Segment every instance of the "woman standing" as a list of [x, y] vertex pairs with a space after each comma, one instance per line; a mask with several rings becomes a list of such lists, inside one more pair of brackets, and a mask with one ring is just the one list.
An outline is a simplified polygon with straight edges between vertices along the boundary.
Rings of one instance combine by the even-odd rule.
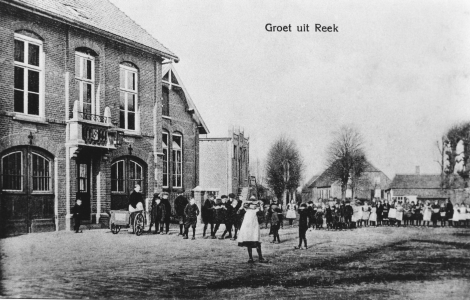
[[400, 226], [402, 221], [403, 221], [404, 211], [403, 205], [401, 200], [397, 202], [396, 207], [396, 219], [398, 228]]
[[297, 217], [296, 214], [297, 206], [294, 200], [290, 200], [292, 201], [287, 205], [287, 210], [286, 219], [290, 220], [289, 221], [289, 224], [292, 228], [293, 226], [293, 222], [296, 218]]
[[243, 247], [247, 247], [249, 258], [248, 263], [254, 263], [252, 253], [252, 249], [256, 248], [258, 255], [260, 263], [266, 263], [269, 261], [262, 257], [260, 237], [260, 229], [258, 221], [258, 214], [263, 214], [263, 208], [253, 195], [249, 200], [245, 203], [241, 209], [245, 211], [244, 218], [240, 230], [238, 237], [238, 246]]
[[373, 200], [372, 207], [371, 205], [370, 212], [369, 221], [371, 226], [373, 226], [377, 227], [377, 206], [375, 202], [375, 200]]
[[416, 221], [416, 226], [421, 226], [421, 223], [423, 219], [423, 205], [421, 201], [418, 201], [418, 202], [415, 208], [414, 214], [414, 218]]
[[423, 210], [423, 226], [429, 226], [429, 222], [431, 221], [432, 211], [432, 207], [429, 200], [427, 200], [424, 206]]

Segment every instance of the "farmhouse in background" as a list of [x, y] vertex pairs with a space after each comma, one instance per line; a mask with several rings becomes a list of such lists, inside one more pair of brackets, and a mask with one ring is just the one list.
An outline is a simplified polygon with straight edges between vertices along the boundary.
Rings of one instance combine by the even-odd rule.
[[[354, 194], [354, 197], [360, 199], [385, 198], [385, 189], [391, 181], [384, 173], [369, 163], [365, 171], [361, 177], [358, 185]], [[322, 174], [313, 176], [303, 190], [303, 194], [307, 197], [304, 201], [316, 201], [319, 199], [327, 199], [336, 198], [341, 199], [341, 186], [340, 182], [331, 180], [325, 171]], [[348, 188], [346, 192], [346, 198], [351, 198], [353, 193], [350, 184], [348, 184]]]

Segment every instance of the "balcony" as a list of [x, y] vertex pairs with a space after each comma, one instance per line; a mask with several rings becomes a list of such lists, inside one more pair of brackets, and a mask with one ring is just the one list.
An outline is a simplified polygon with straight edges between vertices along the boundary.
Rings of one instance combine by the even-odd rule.
[[73, 109], [70, 113], [70, 119], [67, 121], [69, 125], [69, 139], [66, 144], [71, 147], [72, 158], [81, 147], [88, 147], [101, 148], [113, 151], [122, 139], [122, 135], [112, 123], [111, 120], [111, 112], [108, 106], [105, 108], [104, 115], [97, 115], [86, 113], [81, 110], [79, 101], [75, 101]]

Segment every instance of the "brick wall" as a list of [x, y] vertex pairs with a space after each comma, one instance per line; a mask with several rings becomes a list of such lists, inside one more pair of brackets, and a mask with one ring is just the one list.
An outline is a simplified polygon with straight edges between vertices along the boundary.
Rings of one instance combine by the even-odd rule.
[[[150, 54], [57, 22], [12, 8], [4, 4], [0, 4], [0, 88], [0, 153], [4, 153], [15, 146], [26, 146], [29, 141], [27, 137], [30, 131], [34, 136], [33, 145], [48, 151], [58, 164], [58, 206], [59, 230], [66, 229], [66, 147], [66, 118], [79, 96], [75, 86], [75, 50], [81, 46], [95, 51], [95, 98], [99, 105], [99, 114], [103, 114], [106, 106], [110, 106], [113, 122], [119, 122], [119, 96], [120, 80], [119, 65], [123, 62], [133, 63], [138, 70], [138, 95], [141, 135], [125, 135], [123, 147], [108, 154], [106, 150], [96, 150], [93, 154], [93, 178], [100, 174], [101, 190], [97, 190], [97, 181], [93, 183], [91, 206], [94, 214], [98, 209], [98, 193], [101, 199], [101, 212], [109, 211], [111, 201], [110, 168], [113, 161], [123, 156], [129, 156], [128, 145], [132, 145], [132, 155], [145, 163], [147, 181], [143, 193], [148, 197], [161, 188], [161, 176], [155, 180], [155, 168], [160, 176], [163, 165], [154, 156], [153, 151], [161, 152], [161, 132], [163, 125], [171, 132], [178, 131], [184, 135], [184, 184], [189, 190], [197, 184], [197, 163], [198, 143], [195, 125], [178, 95], [172, 93], [171, 109], [173, 113], [171, 122], [161, 120], [161, 58]], [[43, 42], [43, 49], [45, 56], [45, 122], [27, 122], [14, 119], [13, 98], [14, 70], [13, 66], [14, 48], [14, 33], [19, 31], [26, 35], [38, 36]], [[70, 205], [73, 206], [77, 189], [75, 161], [69, 160]], [[66, 96], [66, 85], [70, 87]], [[68, 95], [69, 105], [65, 106]], [[154, 133], [158, 132], [155, 140]]]

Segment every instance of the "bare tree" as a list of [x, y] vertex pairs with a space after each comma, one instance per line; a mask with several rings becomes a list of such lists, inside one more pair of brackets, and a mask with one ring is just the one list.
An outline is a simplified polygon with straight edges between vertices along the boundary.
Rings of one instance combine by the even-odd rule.
[[[443, 169], [447, 176], [449, 176], [455, 172], [461, 176], [465, 180], [469, 179], [470, 175], [470, 168], [467, 167], [467, 163], [470, 157], [470, 122], [467, 122], [454, 125], [448, 130], [444, 137], [444, 145], [445, 149], [444, 156]], [[455, 168], [458, 163], [462, 163], [462, 168], [456, 170]], [[458, 152], [458, 148], [459, 142], [463, 147], [462, 151]]]
[[294, 141], [284, 136], [282, 136], [274, 142], [269, 151], [266, 162], [266, 180], [269, 187], [271, 188], [278, 199], [282, 199], [283, 194], [286, 190], [290, 193], [294, 192], [299, 187], [302, 176], [304, 166], [302, 157]]
[[342, 126], [339, 131], [336, 132], [333, 140], [327, 150], [327, 169], [326, 167], [327, 176], [333, 181], [339, 181], [341, 185], [342, 199], [345, 199], [349, 181], [354, 190], [357, 186], [360, 179], [367, 166], [367, 162], [363, 146], [363, 139], [360, 133], [354, 127], [348, 126]]

